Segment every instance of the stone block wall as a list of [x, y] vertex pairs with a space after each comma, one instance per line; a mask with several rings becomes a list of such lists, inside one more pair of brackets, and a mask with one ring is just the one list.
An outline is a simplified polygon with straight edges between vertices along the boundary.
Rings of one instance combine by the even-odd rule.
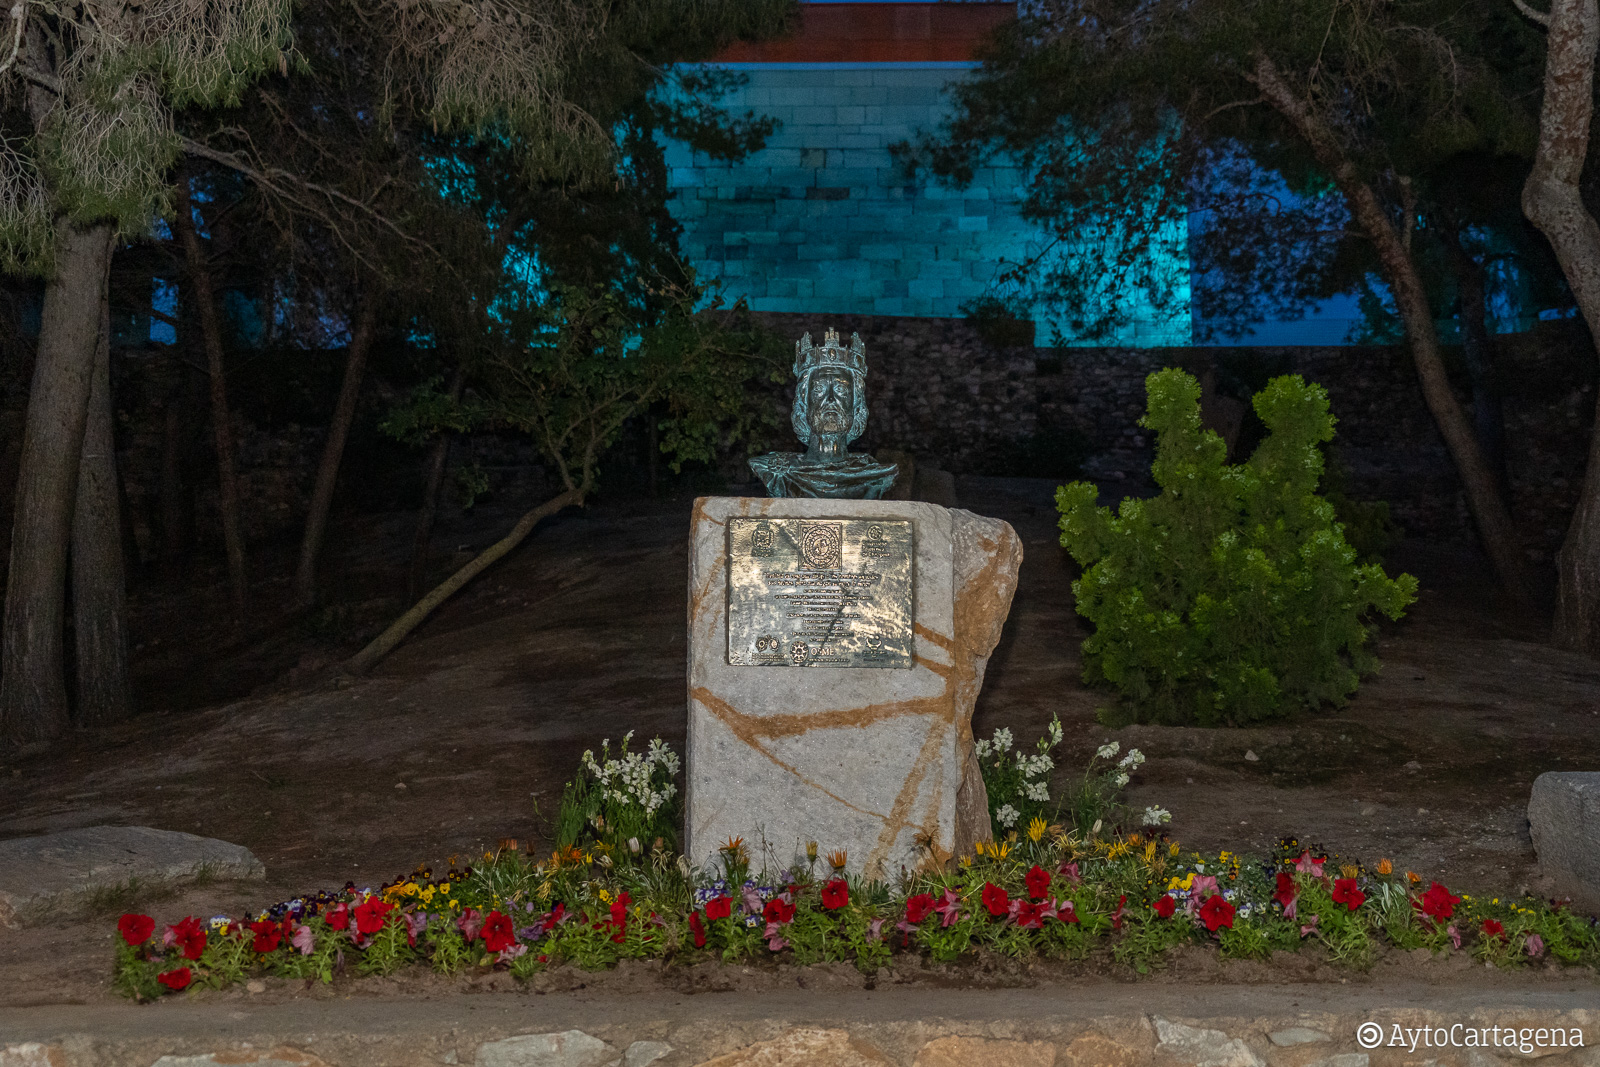
[[[756, 311], [956, 317], [966, 302], [985, 294], [998, 272], [1031, 256], [1043, 234], [1021, 215], [1022, 178], [1016, 167], [981, 167], [967, 189], [956, 190], [907, 175], [889, 147], [935, 129], [950, 111], [945, 90], [972, 62], [918, 63], [789, 63], [731, 64], [748, 80], [720, 102], [732, 112], [754, 111], [781, 123], [763, 149], [736, 163], [715, 160], [674, 141], [667, 148], [674, 216], [684, 228], [683, 254], [703, 278], [716, 279], [729, 302], [744, 297]], [[1191, 336], [1187, 304], [1170, 313], [1135, 315], [1125, 340], [1141, 344], [1186, 344]], [[1186, 245], [1178, 234], [1174, 269], [1187, 273]], [[1049, 336], [1050, 323], [1039, 323], [1040, 336]]]
[[[1402, 347], [1381, 346], [1209, 348], [1049, 348], [992, 346], [965, 320], [836, 315], [768, 314], [761, 318], [785, 338], [836, 327], [845, 336], [859, 331], [867, 347], [870, 418], [859, 449], [902, 449], [956, 473], [1004, 474], [1025, 447], [1070, 433], [1087, 453], [1080, 466], [1084, 476], [1137, 491], [1148, 490], [1154, 440], [1137, 424], [1145, 409], [1145, 377], [1164, 366], [1214, 374], [1218, 392], [1245, 399], [1270, 376], [1295, 372], [1327, 388], [1337, 423], [1333, 454], [1346, 470], [1353, 498], [1389, 501], [1393, 515], [1411, 535], [1434, 539], [1471, 538], [1471, 520], [1451, 461], [1422, 397], [1409, 353]], [[1544, 330], [1498, 338], [1513, 511], [1531, 559], [1549, 559], [1564, 537], [1583, 477], [1595, 403], [1595, 363], [1583, 335], [1563, 330]], [[1457, 397], [1471, 410], [1463, 380]]]

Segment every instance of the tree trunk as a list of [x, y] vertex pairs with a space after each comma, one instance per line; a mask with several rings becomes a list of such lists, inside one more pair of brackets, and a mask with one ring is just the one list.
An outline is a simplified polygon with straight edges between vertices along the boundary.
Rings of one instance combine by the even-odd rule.
[[[1600, 8], [1595, 0], [1553, 0], [1548, 20], [1547, 58], [1538, 148], [1521, 196], [1524, 213], [1549, 240], [1600, 353], [1600, 226], [1582, 203], [1579, 181], [1588, 150], [1596, 53], [1600, 43]], [[1600, 656], [1600, 398], [1599, 394], [1584, 483], [1567, 536], [1557, 556], [1558, 588], [1552, 640], [1560, 647]]]
[[175, 222], [183, 243], [194, 293], [193, 305], [200, 321], [208, 368], [211, 415], [218, 471], [220, 512], [227, 560], [232, 608], [235, 624], [242, 624], [247, 612], [247, 578], [239, 500], [239, 491], [224, 368], [222, 335], [210, 270], [194, 224], [192, 204], [186, 177], [181, 177], [175, 186]]
[[344, 670], [351, 674], [363, 674], [390, 652], [441, 604], [485, 569], [515, 548], [530, 534], [539, 521], [569, 506], [582, 504], [585, 495], [581, 489], [569, 489], [524, 515], [509, 534], [485, 550], [434, 589], [344, 665]]
[[187, 396], [187, 368], [180, 367], [183, 376], [167, 397], [163, 413], [162, 461], [160, 491], [161, 532], [162, 536], [161, 567], [170, 576], [176, 576], [183, 561], [187, 558], [190, 539], [191, 519], [184, 477], [185, 458], [190, 442], [189, 423], [185, 416]]
[[346, 442], [353, 422], [367, 361], [376, 327], [376, 294], [369, 294], [360, 298], [360, 308], [349, 345], [344, 377], [319, 465], [303, 536], [299, 561], [294, 584], [294, 605], [297, 610], [310, 609], [316, 602], [316, 573]]
[[71, 544], [73, 626], [76, 642], [76, 704], [74, 722], [82, 728], [123, 720], [131, 711], [131, 692], [126, 639], [127, 605], [109, 366], [110, 319], [108, 305], [102, 295], [100, 336], [96, 348], [79, 468]]
[[1494, 340], [1488, 329], [1485, 270], [1467, 251], [1460, 238], [1459, 227], [1448, 211], [1441, 211], [1437, 228], [1445, 247], [1458, 283], [1463, 353], [1472, 392], [1474, 434], [1496, 481], [1497, 488], [1507, 507], [1511, 504], [1510, 483], [1505, 460], [1503, 408], [1495, 373]]
[[66, 730], [70, 722], [64, 666], [64, 621], [67, 557], [82, 446], [112, 246], [110, 225], [81, 227], [61, 219], [55, 233], [55, 271], [45, 287], [38, 349], [29, 398], [17, 487], [9, 573], [0, 646], [0, 744], [27, 745], [51, 740]]
[[1508, 596], [1520, 610], [1533, 610], [1534, 600], [1526, 565], [1509, 512], [1497, 491], [1492, 471], [1477, 443], [1473, 429], [1451, 389], [1441, 355], [1426, 291], [1411, 255], [1371, 186], [1364, 180], [1333, 135], [1283, 79], [1270, 59], [1259, 55], [1252, 79], [1268, 103], [1294, 127], [1341, 189], [1354, 220], [1376, 250], [1382, 274], [1396, 302], [1426, 402], [1455, 465], [1483, 545]]
[[[408, 599], [414, 602], [422, 595], [432, 531], [437, 518], [438, 504], [453, 434], [447, 431], [441, 431], [430, 448], [426, 468], [422, 506], [418, 515], [408, 575], [407, 592]], [[464, 368], [458, 366], [452, 374], [449, 395], [453, 403], [459, 401], [465, 378]]]

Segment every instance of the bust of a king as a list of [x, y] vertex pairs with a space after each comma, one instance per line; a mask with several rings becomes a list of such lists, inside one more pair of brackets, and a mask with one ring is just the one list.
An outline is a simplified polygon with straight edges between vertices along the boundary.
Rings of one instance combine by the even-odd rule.
[[809, 332], [796, 344], [795, 374], [798, 378], [790, 422], [796, 435], [807, 448], [806, 453], [771, 453], [751, 459], [749, 463], [772, 497], [805, 497], [879, 499], [892, 485], [899, 471], [895, 464], [877, 463], [869, 454], [849, 453], [846, 448], [865, 430], [867, 415], [865, 388], [866, 362], [864, 344], [853, 332], [848, 349], [840, 343], [838, 332], [828, 329], [821, 346], [813, 346]]

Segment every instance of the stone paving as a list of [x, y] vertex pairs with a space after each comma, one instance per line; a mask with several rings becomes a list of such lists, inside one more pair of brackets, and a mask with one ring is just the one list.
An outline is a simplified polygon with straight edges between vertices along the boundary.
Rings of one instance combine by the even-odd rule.
[[568, 994], [252, 1001], [221, 997], [92, 1008], [59, 1005], [8, 1010], [0, 1020], [0, 1067], [199, 1067], [244, 1063], [264, 1067], [414, 1067], [463, 1064], [485, 1067], [1106, 1067], [1491, 1067], [1537, 1058], [1542, 1067], [1600, 1067], [1600, 988], [1593, 976], [1576, 974], [1557, 989], [1354, 982], [1339, 985], [1185, 986], [1178, 982], [1051, 985], [1017, 989], [899, 989], [850, 993], [791, 991], [687, 996], [646, 992], [626, 997]]

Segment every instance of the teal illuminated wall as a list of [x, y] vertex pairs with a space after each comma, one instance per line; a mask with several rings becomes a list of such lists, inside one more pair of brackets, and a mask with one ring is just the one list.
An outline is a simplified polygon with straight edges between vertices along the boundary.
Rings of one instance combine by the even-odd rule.
[[[943, 88], [973, 64], [947, 63], [796, 63], [726, 64], [747, 74], [748, 82], [721, 102], [732, 111], [756, 110], [782, 123], [764, 149], [733, 165], [711, 159], [680, 144], [668, 145], [674, 214], [685, 229], [683, 253], [703, 278], [718, 278], [728, 299], [746, 298], [755, 311], [960, 317], [962, 304], [984, 293], [998, 272], [1029, 257], [1043, 235], [1019, 214], [1020, 174], [1004, 166], [980, 170], [969, 188], [957, 191], [935, 183], [910, 182], [891, 157], [888, 146], [934, 128], [948, 112]], [[1164, 314], [1137, 312], [1112, 343], [1145, 346], [1188, 345], [1191, 337], [1187, 298]], [[1168, 269], [1181, 276], [1186, 295], [1188, 270], [1186, 228], [1179, 226], [1168, 246], [1174, 253]], [[1037, 323], [1038, 343], [1049, 344], [1052, 323]]]

